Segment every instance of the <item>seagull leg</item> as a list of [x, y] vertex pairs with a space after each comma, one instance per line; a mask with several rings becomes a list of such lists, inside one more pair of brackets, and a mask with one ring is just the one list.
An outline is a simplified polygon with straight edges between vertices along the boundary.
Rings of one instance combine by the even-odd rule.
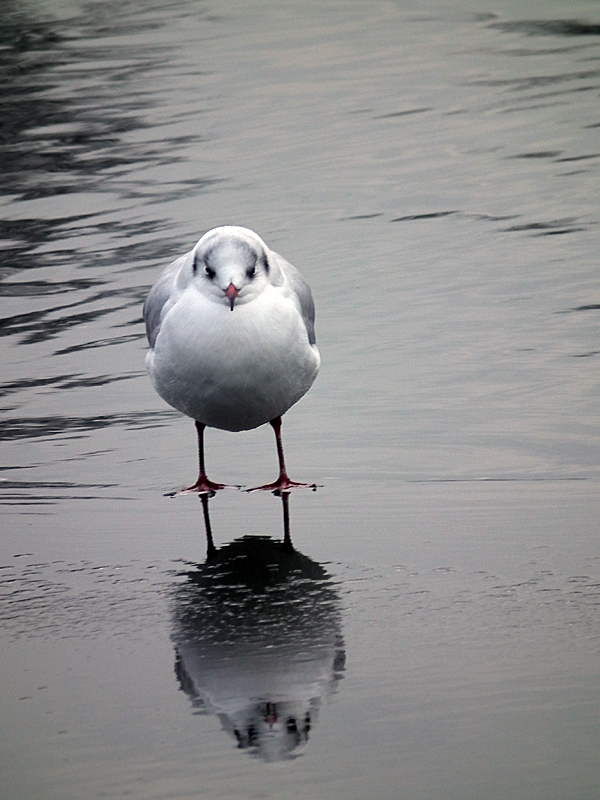
[[286, 471], [282, 441], [281, 436], [281, 418], [279, 416], [270, 421], [270, 423], [275, 433], [279, 465], [279, 477], [275, 482], [268, 484], [252, 488], [246, 491], [271, 491], [278, 496], [284, 492], [288, 492], [294, 488], [309, 488], [316, 492], [317, 485], [296, 482], [289, 479]]
[[197, 481], [191, 486], [183, 490], [185, 492], [195, 492], [201, 495], [212, 495], [218, 490], [226, 488], [226, 485], [212, 482], [208, 479], [205, 471], [203, 438], [205, 425], [199, 421], [195, 421], [198, 438], [199, 474]]

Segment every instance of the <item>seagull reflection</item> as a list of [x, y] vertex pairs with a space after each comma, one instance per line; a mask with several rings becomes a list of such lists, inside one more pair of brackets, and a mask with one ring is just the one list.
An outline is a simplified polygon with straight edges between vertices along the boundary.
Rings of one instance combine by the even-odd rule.
[[[213, 559], [217, 554], [217, 550], [214, 544], [209, 512], [209, 499], [212, 495], [202, 492], [199, 496], [202, 505], [207, 547], [207, 561]], [[279, 491], [275, 491], [273, 494], [281, 497], [283, 510], [283, 517], [284, 537], [281, 545], [282, 549], [288, 552], [293, 552], [293, 547], [291, 539], [289, 509], [289, 492]]]
[[293, 758], [301, 752], [315, 723], [322, 699], [333, 693], [343, 673], [345, 657], [342, 638], [338, 595], [331, 579], [320, 565], [284, 544], [264, 536], [246, 536], [212, 552], [206, 563], [184, 574], [186, 579], [176, 590], [173, 608], [173, 641], [176, 653], [176, 672], [181, 688], [190, 698], [197, 713], [218, 715], [223, 727], [240, 748], [265, 761]]

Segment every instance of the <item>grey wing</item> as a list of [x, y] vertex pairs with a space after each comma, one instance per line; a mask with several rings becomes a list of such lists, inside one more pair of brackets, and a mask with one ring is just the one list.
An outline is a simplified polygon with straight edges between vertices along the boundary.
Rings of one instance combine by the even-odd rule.
[[299, 270], [278, 254], [271, 251], [273, 255], [277, 257], [278, 266], [285, 277], [290, 287], [297, 297], [304, 323], [306, 327], [310, 345], [316, 344], [315, 327], [315, 310], [314, 303], [310, 287], [305, 278]]
[[171, 305], [177, 294], [176, 281], [178, 273], [185, 261], [187, 254], [169, 265], [161, 274], [151, 290], [143, 306], [143, 318], [145, 322], [147, 337], [151, 347], [153, 347], [159, 332], [164, 310]]

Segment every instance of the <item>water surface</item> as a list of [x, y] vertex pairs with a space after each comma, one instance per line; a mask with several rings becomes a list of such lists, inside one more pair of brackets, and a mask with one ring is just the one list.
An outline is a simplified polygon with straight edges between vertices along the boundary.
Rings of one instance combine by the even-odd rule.
[[[0, 14], [2, 177], [1, 269], [2, 535], [0, 539], [0, 624], [2, 632], [2, 778], [7, 800], [94, 797], [461, 798], [597, 798], [600, 622], [598, 314], [600, 16], [594, 3], [412, 4], [408, 2], [219, 2], [143, 0], [127, 3], [4, 0]], [[305, 273], [313, 288], [323, 369], [312, 391], [284, 418], [284, 440], [292, 478], [320, 483], [319, 492], [297, 492], [290, 498], [293, 554], [283, 549], [280, 499], [225, 491], [209, 503], [218, 560], [207, 563], [202, 509], [196, 497], [166, 497], [196, 477], [194, 426], [156, 397], [145, 373], [141, 303], [160, 270], [215, 224], [246, 224]], [[207, 431], [210, 477], [232, 484], [255, 485], [275, 478], [275, 450], [268, 427], [242, 434]]]

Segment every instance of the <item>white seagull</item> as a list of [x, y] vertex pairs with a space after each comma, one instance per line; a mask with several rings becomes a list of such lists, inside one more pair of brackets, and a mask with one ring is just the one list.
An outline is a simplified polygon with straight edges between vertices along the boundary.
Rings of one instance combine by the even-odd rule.
[[149, 293], [143, 311], [150, 348], [146, 356], [146, 365], [156, 392], [170, 405], [195, 420], [198, 437], [199, 477], [188, 490], [207, 495], [225, 486], [208, 480], [205, 470], [203, 436], [206, 426], [231, 431], [250, 430], [270, 421], [275, 433], [279, 463], [279, 477], [275, 482], [254, 488], [282, 493], [301, 486], [317, 487], [291, 481], [286, 473], [281, 436], [281, 416], [307, 392], [316, 378], [321, 363], [314, 330], [315, 311], [310, 287], [300, 272], [282, 257], [270, 249], [256, 233], [244, 227], [224, 226], [208, 231], [192, 249], [165, 269]]

